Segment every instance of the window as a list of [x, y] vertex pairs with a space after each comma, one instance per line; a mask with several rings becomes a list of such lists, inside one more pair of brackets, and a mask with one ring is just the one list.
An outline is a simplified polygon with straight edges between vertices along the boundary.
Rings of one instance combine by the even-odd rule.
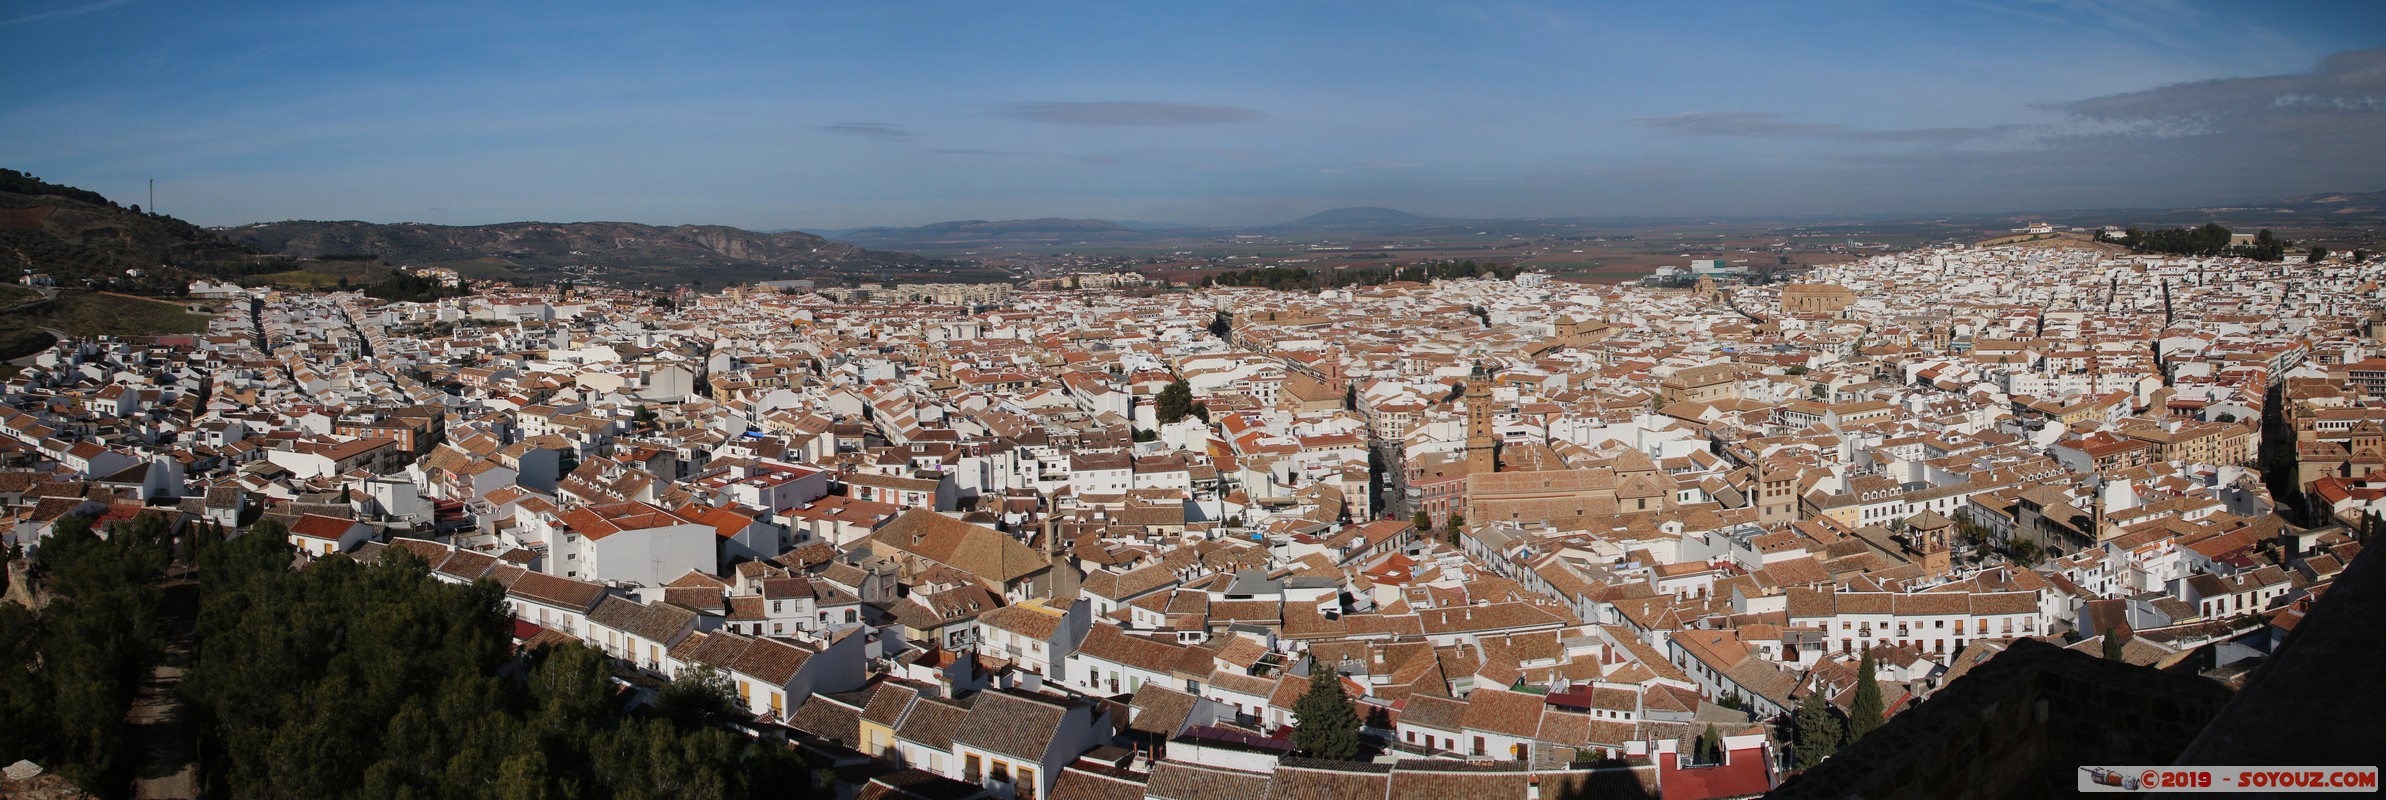
[[1473, 737], [1473, 754], [1479, 756], [1486, 754], [1485, 741], [1483, 736], [1478, 735]]
[[778, 601], [774, 600], [772, 603], [772, 614], [778, 614], [783, 612], [784, 601]]
[[979, 783], [981, 774], [981, 759], [977, 754], [965, 754], [963, 780], [970, 783]]
[[1033, 800], [1036, 796], [1036, 779], [1034, 770], [1024, 765], [1017, 769], [1018, 778], [1016, 784], [1015, 794], [1018, 800]]

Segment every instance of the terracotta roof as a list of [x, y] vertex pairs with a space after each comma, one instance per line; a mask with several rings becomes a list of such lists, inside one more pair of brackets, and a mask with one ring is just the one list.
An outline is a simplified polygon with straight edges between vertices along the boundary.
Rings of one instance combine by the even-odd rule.
[[1172, 761], [1162, 761], [1155, 765], [1145, 790], [1150, 800], [1267, 800], [1271, 776], [1209, 766]]
[[869, 537], [871, 541], [955, 568], [997, 585], [1004, 585], [1048, 569], [1050, 565], [1041, 553], [1000, 532], [922, 509], [910, 509]]
[[606, 592], [605, 587], [597, 584], [533, 572], [521, 574], [508, 588], [509, 595], [557, 607], [585, 612], [594, 608]]
[[899, 738], [918, 743], [936, 751], [949, 751], [955, 732], [961, 728], [969, 714], [969, 706], [938, 698], [920, 697], [896, 727], [895, 733]]
[[326, 540], [336, 540], [342, 537], [357, 523], [353, 520], [314, 514], [304, 514], [289, 526], [289, 532], [294, 535]]
[[1544, 703], [1542, 696], [1487, 688], [1469, 693], [1461, 722], [1468, 729], [1487, 731], [1529, 739], [1538, 733]]
[[990, 690], [977, 695], [966, 721], [953, 737], [955, 743], [974, 747], [990, 753], [1041, 762], [1059, 735], [1070, 708], [1061, 701], [1030, 697], [1020, 693], [1001, 690]]

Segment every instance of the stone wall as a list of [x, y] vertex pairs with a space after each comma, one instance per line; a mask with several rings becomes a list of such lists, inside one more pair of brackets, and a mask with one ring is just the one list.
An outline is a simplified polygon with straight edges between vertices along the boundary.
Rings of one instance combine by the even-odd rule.
[[2213, 681], [2118, 663], [2033, 640], [2022, 640], [1912, 710], [1897, 715], [1861, 742], [1782, 784], [1767, 797], [1804, 798], [1866, 797], [2013, 798], [2070, 796], [2076, 784], [2075, 770], [2081, 765], [2159, 765], [2172, 763], [2229, 699], [2229, 691]]

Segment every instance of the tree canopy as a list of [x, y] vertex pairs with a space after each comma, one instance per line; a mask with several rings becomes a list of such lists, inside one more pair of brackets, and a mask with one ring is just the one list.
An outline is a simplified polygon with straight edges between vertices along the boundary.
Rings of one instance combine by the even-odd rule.
[[1308, 689], [1295, 703], [1296, 727], [1291, 737], [1293, 744], [1303, 753], [1311, 757], [1330, 760], [1351, 760], [1357, 757], [1360, 747], [1359, 729], [1360, 723], [1355, 706], [1345, 692], [1336, 673], [1322, 664], [1314, 664], [1311, 670]]
[[291, 550], [282, 531], [268, 521], [245, 536], [207, 546], [199, 555], [204, 586], [196, 666], [185, 685], [203, 727], [209, 786], [222, 796], [268, 798], [357, 797], [392, 798], [667, 798], [674, 800], [807, 795], [812, 782], [791, 752], [710, 726], [723, 705], [717, 680], [702, 677], [658, 692], [659, 715], [631, 711], [603, 653], [577, 644], [515, 654], [501, 588], [489, 580], [462, 587], [432, 580], [422, 559], [394, 547], [374, 566], [335, 557], [290, 570]]
[[110, 527], [105, 538], [93, 531], [90, 517], [61, 516], [36, 555], [37, 580], [51, 596], [40, 612], [0, 601], [0, 763], [26, 759], [54, 769], [78, 785], [109, 796], [130, 783], [134, 754], [125, 718], [141, 682], [161, 651], [155, 624], [163, 597], [157, 585], [170, 558], [169, 524], [154, 512]]
[[1836, 752], [1842, 737], [1841, 725], [1833, 714], [1819, 686], [1817, 691], [1811, 692], [1801, 702], [1793, 718], [1798, 769], [1811, 769]]
[[437, 300], [442, 298], [468, 296], [473, 292], [469, 282], [460, 281], [456, 287], [447, 287], [438, 278], [401, 271], [381, 281], [368, 286], [364, 291], [367, 296], [385, 300], [423, 302]]
[[1194, 404], [1189, 383], [1180, 378], [1170, 383], [1155, 397], [1155, 413], [1160, 424], [1175, 424], [1193, 413]]
[[2115, 241], [2137, 252], [2198, 256], [2215, 256], [2230, 255], [2266, 261], [2278, 261], [2285, 255], [2285, 243], [2266, 229], [2259, 231], [2251, 244], [2233, 245], [2233, 231], [2216, 223], [2208, 223], [2198, 227], [2147, 230], [2131, 227]]
[[1876, 676], [1876, 663], [1871, 653], [1868, 649], [1862, 656], [1859, 666], [1855, 694], [1851, 702], [1846, 729], [1845, 742], [1852, 743], [1858, 741], [1883, 724], [1885, 709]]

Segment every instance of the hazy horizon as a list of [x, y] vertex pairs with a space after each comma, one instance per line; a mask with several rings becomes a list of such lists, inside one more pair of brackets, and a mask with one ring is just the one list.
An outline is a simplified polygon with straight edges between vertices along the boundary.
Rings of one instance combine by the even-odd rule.
[[1524, 4], [1321, 3], [1176, 7], [1093, 5], [726, 6], [377, 4], [175, 6], [148, 0], [25, 3], [0, 14], [1, 61], [20, 77], [0, 99], [0, 165], [145, 205], [145, 180], [156, 177], [160, 210], [208, 226], [309, 218], [452, 224], [594, 220], [812, 230], [1045, 217], [1172, 221], [1196, 225], [1274, 224], [1338, 207], [1377, 206], [1453, 218], [1923, 214], [2204, 205], [2386, 187], [2386, 8], [2366, 3], [2265, 4], [2245, 2], [1711, 5], [1665, 8]]

